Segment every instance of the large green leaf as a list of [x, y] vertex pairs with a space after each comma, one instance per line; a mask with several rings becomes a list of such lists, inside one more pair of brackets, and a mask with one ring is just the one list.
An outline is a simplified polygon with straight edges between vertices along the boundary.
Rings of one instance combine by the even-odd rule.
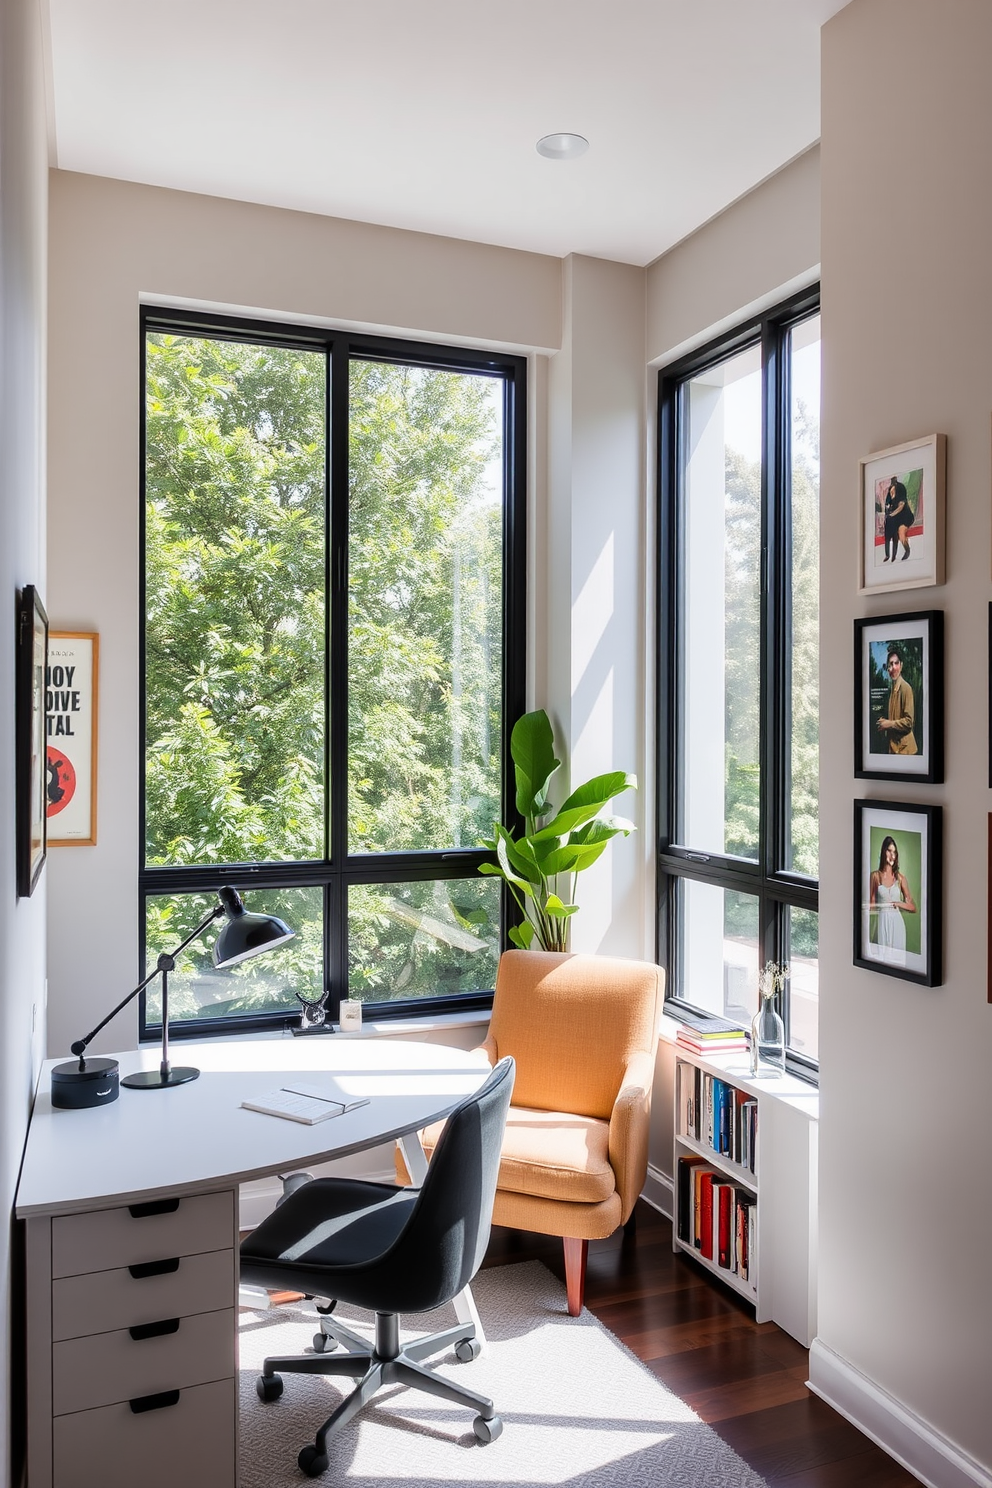
[[541, 863], [546, 877], [550, 878], [562, 873], [577, 873], [591, 866], [599, 857], [605, 849], [607, 838], [585, 845], [567, 843], [555, 848]]
[[598, 815], [613, 798], [627, 789], [636, 788], [636, 776], [619, 771], [595, 777], [574, 791], [563, 804], [554, 818], [532, 838], [536, 841], [543, 841], [550, 837], [560, 837], [565, 836]]
[[522, 949], [529, 949], [534, 939], [535, 931], [533, 924], [529, 920], [525, 920], [518, 925], [511, 926], [508, 931], [508, 937], [512, 943]]
[[555, 757], [553, 732], [545, 710], [541, 709], [521, 716], [512, 729], [510, 749], [515, 768], [517, 810], [526, 820], [541, 815], [547, 808], [547, 799], [551, 778], [560, 765], [560, 761]]
[[552, 918], [559, 919], [566, 919], [577, 912], [578, 906], [573, 904], [567, 905], [556, 895], [552, 894], [548, 896], [543, 907], [546, 914]]
[[533, 897], [533, 889], [530, 881], [517, 873], [511, 864], [507, 845], [510, 838], [501, 828], [497, 848], [497, 856], [500, 868], [505, 879], [519, 889], [528, 897]]

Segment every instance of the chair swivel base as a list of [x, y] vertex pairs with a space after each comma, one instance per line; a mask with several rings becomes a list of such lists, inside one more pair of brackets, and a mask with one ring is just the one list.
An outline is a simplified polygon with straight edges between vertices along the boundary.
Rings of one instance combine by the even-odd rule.
[[[450, 1382], [419, 1362], [450, 1343], [474, 1344], [472, 1324], [465, 1324], [418, 1340], [401, 1348], [399, 1341], [399, 1319], [395, 1313], [376, 1313], [375, 1344], [371, 1350], [366, 1346], [340, 1353], [266, 1358], [255, 1388], [264, 1404], [279, 1399], [284, 1388], [280, 1373], [314, 1374], [357, 1378], [358, 1384], [317, 1431], [314, 1443], [303, 1446], [298, 1457], [299, 1469], [312, 1478], [321, 1475], [329, 1465], [327, 1445], [380, 1389], [394, 1382], [418, 1389], [446, 1400], [476, 1410], [473, 1431], [481, 1444], [493, 1442], [502, 1433], [502, 1422], [489, 1398]], [[341, 1342], [363, 1342], [339, 1325], [335, 1331], [347, 1335]]]

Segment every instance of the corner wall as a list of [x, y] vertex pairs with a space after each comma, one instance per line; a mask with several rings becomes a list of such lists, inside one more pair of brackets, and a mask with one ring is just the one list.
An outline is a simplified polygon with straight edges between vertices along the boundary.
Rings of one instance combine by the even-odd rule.
[[15, 593], [29, 582], [37, 585], [46, 599], [44, 493], [47, 146], [40, 16], [34, 0], [6, 0], [0, 8], [0, 576], [0, 843], [0, 1196], [4, 1217], [0, 1232], [0, 1488], [18, 1481], [22, 1466], [19, 1383], [11, 1368], [11, 1331], [18, 1326], [17, 1273], [12, 1271], [11, 1215], [31, 1101], [43, 1050], [46, 883], [44, 873], [31, 899], [18, 900], [16, 891], [14, 719]]
[[[992, 406], [992, 198], [988, 189], [992, 110], [986, 67], [992, 51], [992, 9], [973, 0], [853, 0], [822, 32], [822, 246], [823, 342], [821, 618], [821, 1085], [819, 1334], [811, 1362], [812, 1384], [935, 1488], [992, 1484], [992, 1288], [989, 1283], [992, 1016], [987, 989], [988, 603], [990, 596], [990, 410]], [[944, 805], [944, 986], [931, 990], [852, 967], [852, 800], [864, 797]], [[946, 784], [927, 787], [853, 779], [852, 619], [931, 608], [946, 613]], [[858, 595], [858, 459], [872, 451], [936, 431], [948, 435], [947, 582], [943, 587], [868, 597]]]
[[[582, 908], [570, 926], [572, 950], [634, 957], [653, 956], [648, 890], [652, 875], [650, 757], [645, 744], [646, 714], [644, 676], [650, 641], [646, 625], [645, 380], [644, 327], [645, 275], [641, 268], [575, 255], [563, 261], [563, 347], [549, 365], [549, 415], [547, 568], [538, 583], [547, 596], [543, 649], [547, 659], [547, 691], [539, 701], [549, 709], [570, 787], [611, 769], [636, 773], [640, 788], [616, 798], [614, 813], [636, 822], [637, 833], [615, 839], [599, 861], [576, 881], [576, 900]], [[560, 805], [564, 784], [552, 796]]]

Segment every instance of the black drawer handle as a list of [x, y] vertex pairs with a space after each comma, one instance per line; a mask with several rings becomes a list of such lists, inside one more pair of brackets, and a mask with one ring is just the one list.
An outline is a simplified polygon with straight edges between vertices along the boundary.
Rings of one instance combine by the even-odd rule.
[[148, 1277], [176, 1272], [179, 1268], [181, 1258], [172, 1258], [131, 1265], [127, 1268], [133, 1279], [142, 1279]]
[[132, 1413], [137, 1414], [170, 1407], [178, 1404], [180, 1397], [180, 1390], [176, 1389], [129, 1400], [129, 1405]]
[[139, 1341], [160, 1336], [177, 1333], [180, 1325], [180, 1318], [173, 1318], [141, 1325], [133, 1326], [129, 1328], [130, 1337], [135, 1341]]
[[128, 1206], [129, 1215], [135, 1219], [168, 1213], [173, 1213], [178, 1210], [180, 1202], [178, 1198], [146, 1202]]

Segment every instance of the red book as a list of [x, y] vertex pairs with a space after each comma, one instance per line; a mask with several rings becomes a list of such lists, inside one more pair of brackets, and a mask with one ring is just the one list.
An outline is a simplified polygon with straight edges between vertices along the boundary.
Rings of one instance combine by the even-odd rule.
[[712, 1170], [701, 1173], [699, 1178], [700, 1192], [700, 1248], [702, 1255], [708, 1259], [713, 1260], [713, 1182], [717, 1176]]
[[718, 1264], [727, 1269], [731, 1268], [732, 1203], [733, 1192], [730, 1184], [720, 1184], [718, 1191]]

